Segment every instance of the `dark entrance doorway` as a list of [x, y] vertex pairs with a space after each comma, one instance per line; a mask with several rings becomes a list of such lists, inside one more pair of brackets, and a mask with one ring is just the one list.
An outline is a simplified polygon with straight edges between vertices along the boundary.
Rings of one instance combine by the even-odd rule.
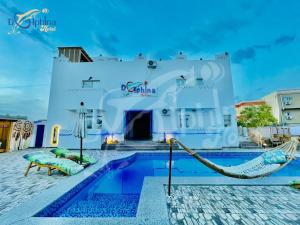
[[125, 139], [128, 140], [147, 140], [152, 139], [152, 111], [144, 111], [140, 110], [138, 111], [126, 111], [125, 114], [126, 125], [125, 130]]
[[43, 143], [44, 130], [45, 126], [46, 125], [37, 125], [36, 138], [35, 143], [35, 147], [38, 148], [42, 147]]
[[10, 146], [9, 139], [10, 134], [11, 122], [9, 121], [0, 121], [0, 152], [4, 152], [8, 151]]

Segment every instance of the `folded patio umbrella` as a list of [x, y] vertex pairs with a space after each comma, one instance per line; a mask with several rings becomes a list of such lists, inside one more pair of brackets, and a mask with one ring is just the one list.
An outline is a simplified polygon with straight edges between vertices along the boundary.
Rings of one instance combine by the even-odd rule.
[[80, 138], [80, 164], [82, 164], [82, 160], [83, 156], [82, 151], [83, 140], [86, 136], [86, 110], [82, 101], [80, 104], [81, 105], [78, 111], [78, 116], [74, 126], [73, 135], [78, 138]]

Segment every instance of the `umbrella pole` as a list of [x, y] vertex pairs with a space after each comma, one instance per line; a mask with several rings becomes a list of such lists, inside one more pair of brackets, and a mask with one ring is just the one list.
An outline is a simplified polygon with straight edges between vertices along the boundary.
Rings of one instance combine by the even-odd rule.
[[82, 152], [82, 145], [83, 139], [84, 138], [80, 137], [80, 165], [82, 165], [82, 157], [83, 159]]

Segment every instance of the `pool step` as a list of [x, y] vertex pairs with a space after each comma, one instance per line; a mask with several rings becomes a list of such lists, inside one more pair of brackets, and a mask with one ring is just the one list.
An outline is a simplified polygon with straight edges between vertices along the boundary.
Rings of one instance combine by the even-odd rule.
[[241, 149], [242, 148], [260, 148], [260, 147], [257, 143], [250, 141], [243, 141], [239, 143]]
[[139, 194], [109, 194], [97, 193], [74, 202], [68, 207], [62, 209], [56, 212], [54, 216], [67, 217], [131, 217], [136, 215], [139, 199]]
[[[127, 141], [116, 144], [104, 145], [102, 145], [101, 149], [110, 150], [128, 151], [149, 150], [169, 150], [169, 144], [165, 143], [159, 143], [151, 141]], [[173, 148], [174, 150], [178, 150], [179, 148], [180, 147], [176, 144], [174, 144]]]
[[112, 202], [115, 201], [119, 201], [123, 202], [126, 201], [139, 200], [139, 194], [124, 194], [106, 193], [94, 193], [91, 195], [87, 196], [85, 200], [90, 200], [97, 201], [108, 200]]

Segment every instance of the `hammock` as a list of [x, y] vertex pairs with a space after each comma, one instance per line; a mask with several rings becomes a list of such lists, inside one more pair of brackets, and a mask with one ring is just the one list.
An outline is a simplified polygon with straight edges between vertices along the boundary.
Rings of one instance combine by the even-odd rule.
[[[262, 177], [267, 176], [285, 167], [290, 162], [295, 159], [295, 154], [297, 150], [298, 140], [294, 138], [287, 142], [275, 148], [270, 149], [256, 158], [239, 165], [233, 166], [224, 166], [218, 165], [204, 158], [198, 154], [187, 147], [179, 141], [173, 138], [170, 141], [170, 151], [173, 144], [176, 143], [178, 144], [186, 151], [200, 162], [219, 173], [230, 177], [242, 179], [250, 179]], [[264, 153], [279, 150], [283, 150], [287, 157], [287, 161], [282, 164], [264, 164]]]

